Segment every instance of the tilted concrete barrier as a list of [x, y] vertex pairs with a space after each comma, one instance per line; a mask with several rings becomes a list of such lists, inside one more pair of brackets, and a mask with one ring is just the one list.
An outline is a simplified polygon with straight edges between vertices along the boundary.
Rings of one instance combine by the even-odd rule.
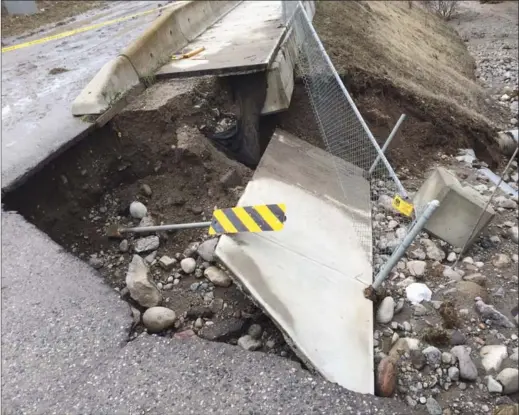
[[[264, 105], [261, 111], [263, 115], [275, 113], [287, 110], [289, 108], [294, 87], [294, 70], [297, 60], [298, 47], [302, 46], [296, 42], [301, 40], [295, 38], [292, 29], [289, 29], [267, 73], [267, 93]], [[315, 1], [311, 0], [303, 1], [303, 5], [308, 16], [312, 21], [315, 14]]]
[[180, 50], [242, 1], [235, 0], [223, 1], [197, 0], [183, 2], [168, 9], [162, 16], [155, 20], [149, 29], [138, 39], [125, 49], [118, 57], [104, 65], [78, 96], [72, 104], [72, 114], [77, 116], [82, 115], [98, 115], [103, 113], [133, 88], [139, 85], [143, 78], [152, 77], [156, 69], [165, 63], [165, 60], [170, 58], [173, 53]]

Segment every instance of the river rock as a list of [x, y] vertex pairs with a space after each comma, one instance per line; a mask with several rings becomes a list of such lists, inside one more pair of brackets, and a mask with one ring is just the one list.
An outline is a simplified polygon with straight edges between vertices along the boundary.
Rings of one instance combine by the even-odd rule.
[[144, 218], [147, 214], [147, 209], [145, 205], [140, 202], [136, 201], [135, 201], [130, 204], [129, 210], [130, 214], [133, 218], [140, 219]]
[[504, 254], [497, 254], [495, 258], [494, 258], [492, 262], [495, 267], [498, 268], [505, 268], [510, 266], [511, 262], [510, 258], [508, 255]]
[[258, 324], [252, 324], [249, 328], [247, 334], [251, 336], [252, 338], [256, 339], [260, 339], [263, 332], [263, 331], [262, 327]]
[[459, 374], [460, 372], [458, 368], [454, 366], [450, 366], [448, 370], [448, 376], [451, 381], [455, 382], [459, 380]]
[[143, 323], [150, 333], [155, 333], [160, 332], [172, 327], [176, 319], [176, 315], [174, 311], [168, 308], [164, 307], [151, 307], [145, 311], [142, 317]]
[[516, 226], [512, 226], [514, 227], [509, 228], [507, 232], [507, 233], [511, 240], [517, 244], [518, 242], [519, 244], [519, 228]]
[[[399, 338], [392, 347], [389, 353], [389, 357], [390, 356], [397, 359], [402, 355], [406, 353], [410, 353], [410, 352], [415, 350], [419, 350], [420, 346], [420, 340], [414, 338], [408, 337]], [[420, 353], [422, 357], [423, 355]]]
[[89, 260], [89, 264], [95, 269], [99, 269], [103, 267], [104, 266], [104, 262], [102, 259], [95, 257], [91, 257]]
[[384, 397], [391, 397], [394, 393], [396, 388], [397, 380], [398, 369], [396, 360], [391, 357], [384, 357], [380, 362], [377, 367], [376, 376], [376, 382], [375, 386], [377, 395]]
[[482, 359], [482, 364], [485, 369], [488, 372], [494, 371], [498, 372], [504, 359], [508, 358], [507, 347], [503, 345], [488, 345], [482, 347], [480, 351], [480, 355]]
[[193, 258], [189, 257], [181, 260], [180, 265], [182, 269], [186, 274], [190, 274], [194, 272], [196, 268], [196, 260]]
[[437, 348], [433, 346], [430, 346], [425, 349], [422, 352], [425, 356], [428, 364], [433, 367], [437, 366], [441, 363], [442, 355], [441, 351]]
[[262, 345], [261, 341], [258, 340], [249, 335], [241, 336], [238, 340], [238, 345], [244, 349], [248, 351], [254, 351], [259, 349]]
[[152, 194], [152, 190], [150, 186], [146, 184], [142, 184], [140, 188], [141, 192], [146, 196], [150, 197]]
[[448, 278], [451, 280], [456, 281], [460, 281], [462, 278], [461, 274], [460, 274], [449, 266], [444, 267], [443, 276]]
[[450, 353], [457, 358], [459, 363], [460, 377], [462, 380], [472, 381], [476, 380], [478, 374], [477, 369], [475, 365], [470, 356], [470, 348], [463, 346], [456, 346], [451, 349]]
[[497, 310], [494, 306], [486, 304], [481, 300], [477, 300], [475, 306], [476, 310], [481, 316], [485, 320], [489, 319], [495, 324], [502, 327], [509, 328], [514, 328], [515, 326], [513, 322], [509, 320], [506, 316]]
[[160, 292], [153, 282], [150, 281], [148, 277], [148, 269], [143, 259], [139, 255], [134, 255], [130, 264], [126, 277], [126, 284], [132, 298], [144, 307], [153, 307], [158, 305], [163, 300]]
[[138, 226], [141, 227], [148, 227], [155, 226], [155, 222], [151, 216], [146, 215], [146, 216], [141, 219]]
[[245, 321], [237, 318], [229, 318], [231, 319], [220, 320], [216, 320], [213, 325], [205, 326], [198, 332], [200, 337], [210, 341], [214, 341], [225, 342], [229, 340], [234, 337], [235, 338], [239, 336], [244, 330]]
[[194, 257], [200, 244], [197, 242], [193, 242], [184, 250], [183, 255], [185, 258], [190, 257]]
[[218, 238], [212, 238], [201, 243], [197, 250], [198, 255], [204, 259], [202, 260], [209, 262], [213, 262], [215, 258], [214, 255], [217, 243], [218, 243]]
[[410, 261], [407, 263], [407, 267], [409, 271], [412, 276], [420, 277], [421, 275], [422, 277], [425, 272], [426, 268], [427, 265], [425, 261], [417, 260], [412, 260], [414, 261]]
[[222, 270], [215, 266], [211, 266], [204, 271], [204, 276], [216, 286], [225, 287], [229, 287], [232, 283], [231, 278]]
[[508, 198], [504, 196], [499, 196], [494, 199], [494, 205], [506, 209], [516, 209], [517, 207], [517, 203], [511, 199]]
[[499, 374], [496, 379], [503, 385], [503, 393], [508, 395], [518, 392], [519, 388], [519, 370], [516, 368], [504, 368]]
[[144, 253], [156, 250], [160, 245], [160, 241], [158, 236], [154, 235], [146, 237], [142, 238], [141, 238], [135, 241], [134, 245], [134, 249], [136, 253]]
[[149, 264], [152, 264], [155, 260], [157, 255], [157, 251], [154, 251], [145, 257], [145, 262]]
[[487, 381], [487, 387], [490, 393], [497, 393], [501, 394], [503, 390], [503, 386], [496, 380], [491, 376], [488, 376]]
[[176, 263], [177, 262], [176, 259], [172, 258], [168, 256], [162, 256], [159, 260], [159, 264], [163, 269], [167, 270], [171, 270]]
[[430, 397], [426, 399], [426, 408], [429, 414], [432, 415], [442, 415], [443, 411], [441, 407], [437, 401], [434, 398]]
[[436, 261], [441, 262], [445, 259], [446, 255], [444, 251], [439, 248], [432, 240], [428, 239], [422, 239], [421, 243], [425, 246], [426, 250], [426, 254], [429, 259]]
[[450, 252], [448, 256], [447, 257], [447, 261], [452, 262], [456, 261], [457, 257], [457, 254], [454, 252]]
[[379, 323], [386, 324], [390, 322], [394, 316], [394, 312], [395, 304], [394, 299], [390, 296], [386, 296], [382, 301], [379, 306], [377, 310], [376, 317], [376, 321]]
[[121, 241], [119, 245], [119, 251], [123, 253], [124, 253], [128, 252], [129, 248], [129, 243], [127, 239], [125, 239]]
[[446, 364], [450, 364], [455, 362], [455, 360], [453, 356], [449, 353], [447, 352], [443, 352], [442, 355], [442, 363]]
[[466, 342], [466, 337], [461, 331], [457, 330], [456, 330], [452, 332], [450, 339], [450, 344], [453, 346], [464, 345]]

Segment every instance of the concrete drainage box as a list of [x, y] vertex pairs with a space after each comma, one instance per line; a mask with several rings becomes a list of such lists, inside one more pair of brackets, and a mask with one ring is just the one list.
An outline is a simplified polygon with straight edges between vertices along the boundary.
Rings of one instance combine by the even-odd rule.
[[438, 167], [431, 174], [423, 184], [412, 200], [417, 209], [424, 208], [430, 201], [435, 199], [440, 202], [440, 206], [425, 225], [425, 229], [430, 233], [456, 247], [461, 248], [467, 243], [467, 248], [475, 241], [482, 230], [488, 225], [495, 215], [495, 211], [489, 205], [484, 213], [480, 222], [471, 238], [471, 233], [485, 207], [487, 200], [476, 190], [468, 186], [463, 186], [453, 174], [444, 168]]
[[[327, 379], [351, 390], [362, 393], [373, 393], [374, 385], [373, 356], [373, 304], [363, 296], [363, 289], [372, 282], [372, 269], [366, 249], [361, 245], [349, 208], [340, 201], [344, 199], [335, 169], [345, 162], [278, 129], [272, 139], [253, 177], [240, 200], [239, 205], [285, 203], [287, 220], [283, 231], [257, 234], [241, 234], [221, 237], [215, 253], [234, 275], [235, 279], [278, 325], [298, 355]], [[366, 191], [364, 218], [370, 218], [369, 185], [361, 176], [353, 176], [351, 184]], [[353, 166], [341, 166], [351, 170]]]

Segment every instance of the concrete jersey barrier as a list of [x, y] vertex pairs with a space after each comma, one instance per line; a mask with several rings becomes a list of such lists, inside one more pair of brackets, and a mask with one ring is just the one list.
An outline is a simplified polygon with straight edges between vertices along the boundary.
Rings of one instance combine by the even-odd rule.
[[155, 70], [163, 64], [175, 52], [181, 49], [198, 36], [241, 2], [236, 0], [218, 1], [197, 0], [183, 2], [177, 5], [173, 6], [153, 23], [142, 36], [121, 52], [119, 56], [104, 65], [101, 69], [81, 92], [72, 104], [72, 114], [77, 116], [84, 115], [101, 115], [132, 89], [140, 85], [141, 79], [152, 76]]

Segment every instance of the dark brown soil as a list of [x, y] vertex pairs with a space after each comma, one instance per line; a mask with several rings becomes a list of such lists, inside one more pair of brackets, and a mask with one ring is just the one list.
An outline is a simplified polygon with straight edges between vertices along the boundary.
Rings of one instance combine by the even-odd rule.
[[[224, 207], [234, 205], [241, 193], [220, 185], [219, 180], [230, 168], [234, 168], [245, 184], [250, 177], [252, 171], [217, 152], [196, 126], [207, 125], [212, 116], [208, 110], [213, 106], [225, 107], [225, 90], [210, 90], [214, 85], [202, 80], [194, 88], [166, 105], [152, 111], [127, 109], [111, 123], [79, 143], [43, 169], [38, 175], [7, 195], [5, 202], [9, 209], [17, 210], [67, 249], [72, 249], [83, 257], [101, 252], [117, 251], [118, 244], [103, 235], [107, 224], [117, 221], [122, 225], [136, 225], [130, 218], [128, 208], [133, 200], [142, 200], [156, 223], [173, 223], [198, 222], [210, 218], [215, 206]], [[161, 247], [171, 255], [183, 252], [190, 242], [200, 240], [205, 230], [187, 230], [169, 236]], [[125, 279], [112, 269], [104, 269], [102, 273], [112, 285], [122, 287]], [[148, 197], [143, 195], [141, 189], [143, 184], [149, 185], [153, 193]], [[202, 95], [208, 104], [198, 108], [196, 104]], [[179, 143], [176, 131], [182, 131], [183, 142]]]
[[[365, 73], [352, 71], [343, 77], [343, 81], [368, 125], [381, 147], [402, 113], [408, 116], [387, 151], [388, 160], [397, 169], [408, 168], [411, 174], [420, 176], [434, 160], [438, 151], [453, 155], [461, 148], [473, 148], [479, 159], [488, 163], [491, 168], [496, 168], [502, 159], [497, 145], [493, 139], [494, 131], [487, 125], [479, 120], [471, 119], [462, 114], [452, 115], [454, 110], [443, 103], [430, 100], [425, 101], [414, 95], [396, 87], [388, 80], [376, 79]], [[298, 82], [295, 88], [291, 106], [288, 111], [279, 115], [279, 126], [301, 138], [319, 147], [325, 148], [303, 84]]]
[[25, 15], [9, 15], [2, 13], [2, 20], [1, 24], [2, 34], [2, 38], [20, 35], [26, 33], [36, 34], [38, 29], [45, 25], [57, 22], [57, 26], [65, 23], [65, 20], [72, 17], [93, 9], [102, 7], [107, 2], [103, 1], [90, 1], [86, 0], [80, 1], [75, 1], [63, 0], [59, 1], [37, 0], [36, 2], [39, 12], [33, 15], [23, 16]]

